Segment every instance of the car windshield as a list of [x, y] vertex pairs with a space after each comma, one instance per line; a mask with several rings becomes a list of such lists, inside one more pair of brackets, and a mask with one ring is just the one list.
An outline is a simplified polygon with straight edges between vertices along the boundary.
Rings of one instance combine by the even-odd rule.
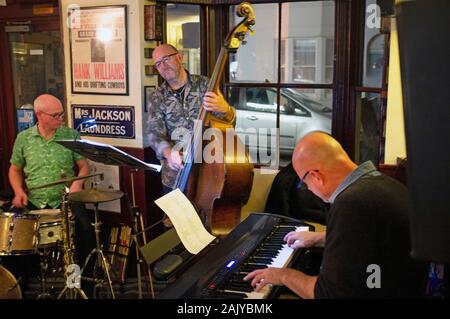
[[314, 112], [323, 113], [328, 113], [332, 112], [332, 109], [328, 106], [320, 103], [311, 99], [304, 94], [297, 91], [293, 89], [283, 89], [283, 93], [284, 93], [291, 98], [297, 101], [302, 105], [306, 107], [310, 110]]

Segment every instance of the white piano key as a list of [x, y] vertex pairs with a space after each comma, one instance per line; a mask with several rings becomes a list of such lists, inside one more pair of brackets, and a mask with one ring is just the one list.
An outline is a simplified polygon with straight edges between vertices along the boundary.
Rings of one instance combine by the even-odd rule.
[[[286, 244], [282, 244], [284, 245], [279, 249], [277, 254], [274, 258], [272, 262], [267, 267], [280, 268], [284, 268], [291, 261], [294, 251], [294, 249], [290, 247]], [[264, 299], [270, 292], [272, 288], [266, 285], [260, 292], [253, 291], [249, 293], [246, 293], [248, 299]], [[309, 231], [309, 226], [297, 226], [295, 230], [297, 232], [305, 231]]]

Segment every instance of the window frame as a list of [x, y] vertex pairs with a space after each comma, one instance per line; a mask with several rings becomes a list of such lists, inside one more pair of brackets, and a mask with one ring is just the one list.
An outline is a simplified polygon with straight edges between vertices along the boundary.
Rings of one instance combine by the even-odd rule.
[[[281, 53], [282, 49], [281, 44], [283, 40], [289, 40], [282, 38], [282, 25], [283, 17], [282, 13], [283, 9], [283, 4], [292, 2], [294, 1], [269, 1], [278, 5], [278, 31], [277, 36], [280, 40], [277, 48], [278, 52], [275, 63], [277, 66], [276, 82], [272, 83], [252, 82], [231, 82], [228, 72], [230, 66], [228, 66], [223, 87], [224, 91], [227, 97], [231, 88], [243, 88], [247, 87], [256, 88], [266, 88], [268, 87], [276, 89], [276, 101], [277, 105], [276, 120], [276, 128], [280, 129], [280, 119], [282, 114], [281, 109], [281, 90], [286, 88], [301, 89], [309, 89], [313, 90], [320, 89], [332, 90], [334, 96], [335, 86], [333, 82], [329, 83], [314, 83], [288, 82], [282, 81], [282, 63]], [[315, 54], [316, 70], [317, 68], [317, 38], [305, 38], [305, 40], [312, 40], [316, 41], [315, 49], [316, 48]], [[277, 161], [276, 166], [280, 167], [280, 155], [279, 157], [280, 146], [278, 141], [277, 146]], [[334, 26], [335, 30], [334, 35], [336, 38], [336, 28], [337, 6], [338, 0], [335, 0], [335, 21]], [[336, 69], [336, 41], [335, 39], [334, 58], [333, 68]], [[254, 4], [265, 3], [269, 3], [265, 1], [261, 2], [255, 0]], [[228, 11], [230, 6], [234, 5], [235, 3], [227, 5]], [[298, 2], [312, 2], [310, 1], [295, 1]], [[333, 96], [333, 110], [335, 98]], [[262, 166], [257, 163], [255, 163], [257, 167]], [[275, 38], [275, 44], [277, 41]], [[288, 51], [287, 54], [291, 54]]]

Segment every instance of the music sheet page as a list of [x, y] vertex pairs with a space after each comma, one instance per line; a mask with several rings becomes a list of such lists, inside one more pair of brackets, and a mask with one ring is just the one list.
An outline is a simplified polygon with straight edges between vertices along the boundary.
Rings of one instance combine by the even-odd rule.
[[178, 189], [176, 189], [154, 201], [168, 216], [173, 224], [180, 239], [187, 250], [192, 254], [196, 254], [200, 251], [216, 238], [206, 230], [193, 206], [186, 196]]

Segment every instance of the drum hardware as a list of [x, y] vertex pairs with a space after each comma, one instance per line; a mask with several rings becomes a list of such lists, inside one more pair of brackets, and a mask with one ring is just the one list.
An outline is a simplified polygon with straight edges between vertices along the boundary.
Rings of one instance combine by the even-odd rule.
[[46, 274], [48, 267], [48, 263], [46, 259], [48, 257], [48, 253], [44, 247], [44, 251], [40, 253], [40, 269], [41, 273], [40, 277], [41, 291], [36, 297], [36, 299], [48, 299], [52, 298], [52, 296], [47, 290], [47, 283]]
[[[48, 286], [48, 277], [55, 279], [58, 275], [63, 276], [64, 266], [64, 261], [62, 260], [63, 250], [62, 213], [60, 209], [42, 209], [40, 210], [32, 210], [28, 211], [28, 215], [37, 216], [39, 221], [38, 240], [38, 245], [37, 245], [40, 258], [39, 268], [40, 270], [40, 290], [36, 298], [37, 299], [46, 299], [53, 298], [54, 294], [50, 293]], [[74, 233], [74, 229], [73, 225], [70, 229], [70, 236], [73, 237]], [[68, 222], [74, 223], [73, 218]]]
[[[99, 219], [98, 208], [99, 203], [106, 202], [119, 199], [123, 196], [123, 192], [119, 191], [101, 191], [93, 189], [83, 191], [69, 194], [67, 199], [70, 201], [84, 203], [90, 203], [94, 205], [94, 224], [93, 222], [96, 240], [96, 247], [91, 251], [87, 257], [81, 270], [81, 278], [95, 283], [94, 290], [94, 295], [96, 297], [97, 289], [105, 285], [105, 274], [110, 295], [115, 300], [115, 296], [110, 275], [110, 271], [111, 267], [104, 255], [100, 241], [101, 223]], [[83, 273], [90, 260], [93, 255], [96, 259], [94, 265], [93, 278], [83, 277]]]
[[[74, 271], [72, 267], [75, 265], [76, 266], [74, 257], [73, 253], [74, 251], [74, 247], [73, 242], [71, 236], [71, 229], [70, 225], [69, 216], [71, 213], [68, 198], [69, 194], [69, 190], [67, 186], [66, 186], [64, 191], [62, 191], [62, 201], [61, 205], [62, 209], [62, 221], [61, 226], [63, 249], [64, 254], [63, 259], [65, 279], [65, 286], [57, 297], [58, 300], [64, 296], [68, 299], [75, 299], [79, 295], [82, 299], [87, 299], [86, 295], [80, 286], [81, 274], [74, 273], [69, 275], [69, 268]], [[75, 277], [75, 282], [72, 281], [74, 275]]]
[[[69, 213], [70, 209], [67, 199], [68, 190], [68, 184], [76, 180], [85, 179], [91, 177], [99, 176], [103, 181], [103, 173], [98, 173], [94, 174], [67, 178], [63, 178], [50, 183], [32, 187], [29, 187], [29, 190], [34, 190], [44, 188], [61, 184], [65, 184], [66, 186], [62, 192], [62, 209], [60, 229], [60, 238], [55, 238], [57, 244], [60, 239], [63, 244], [63, 249], [64, 257], [63, 255], [64, 272], [66, 276], [68, 266], [74, 264], [73, 251], [74, 248], [72, 244], [71, 236], [73, 227], [70, 227]], [[81, 288], [75, 287], [68, 287], [68, 281], [66, 277], [66, 284], [65, 286], [58, 296], [58, 299], [64, 295], [69, 298], [76, 298], [78, 294], [83, 298], [88, 299]], [[46, 287], [45, 271], [48, 265], [42, 263], [41, 275], [44, 270], [44, 275], [41, 279], [41, 283], [43, 291], [42, 296], [47, 296]], [[51, 239], [47, 243], [53, 244], [53, 238], [56, 232], [52, 231], [47, 233], [47, 237]], [[50, 226], [56, 226], [55, 224]]]
[[[134, 195], [134, 174], [138, 169], [145, 170], [149, 170], [155, 172], [161, 172], [161, 165], [149, 164], [122, 151], [110, 145], [97, 142], [93, 143], [88, 140], [76, 140], [78, 141], [67, 140], [63, 141], [61, 140], [56, 142], [86, 157], [95, 162], [99, 162], [108, 165], [117, 165], [123, 167], [129, 167], [131, 170], [131, 175], [133, 199], [133, 212], [135, 218], [133, 239], [138, 246], [137, 235], [137, 225], [138, 219], [141, 224], [141, 229], [144, 228], [142, 216], [134, 212], [139, 212], [135, 204]], [[143, 264], [139, 254], [139, 248], [136, 249], [138, 262], [138, 272], [139, 297], [142, 298], [141, 287], [140, 268]], [[145, 234], [143, 234], [143, 239], [145, 243]]]

